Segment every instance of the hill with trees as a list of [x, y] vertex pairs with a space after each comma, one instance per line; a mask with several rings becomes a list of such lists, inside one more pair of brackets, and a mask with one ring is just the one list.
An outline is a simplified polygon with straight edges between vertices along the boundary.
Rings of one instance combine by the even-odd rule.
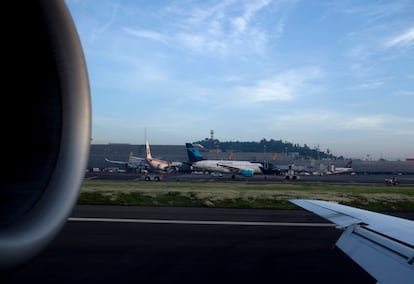
[[303, 146], [285, 141], [272, 139], [268, 140], [264, 138], [258, 142], [248, 142], [234, 141], [222, 142], [217, 139], [213, 139], [205, 138], [204, 140], [192, 142], [194, 143], [202, 145], [206, 151], [236, 152], [259, 152], [278, 153], [282, 153], [293, 157], [297, 156], [303, 159], [345, 159], [341, 156], [337, 157], [331, 154], [328, 148], [326, 152], [322, 151], [317, 147], [311, 148], [305, 144]]

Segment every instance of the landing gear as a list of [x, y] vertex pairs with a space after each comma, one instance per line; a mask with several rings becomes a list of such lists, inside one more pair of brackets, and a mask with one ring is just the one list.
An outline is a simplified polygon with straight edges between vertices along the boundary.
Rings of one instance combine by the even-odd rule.
[[286, 175], [285, 178], [285, 180], [295, 180], [299, 179], [299, 176], [293, 175]]
[[146, 175], [144, 178], [145, 181], [157, 181], [155, 182], [161, 181], [161, 176], [157, 175], [153, 175], [149, 174], [150, 175]]

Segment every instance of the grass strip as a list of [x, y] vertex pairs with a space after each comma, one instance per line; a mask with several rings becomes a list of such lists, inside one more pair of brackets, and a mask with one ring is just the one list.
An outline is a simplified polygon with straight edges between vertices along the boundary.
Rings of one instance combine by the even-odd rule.
[[214, 207], [229, 208], [257, 208], [280, 209], [294, 209], [298, 207], [287, 200], [295, 198], [312, 199], [320, 199], [338, 202], [342, 204], [375, 211], [414, 211], [414, 186], [402, 186], [388, 187], [384, 185], [359, 184], [342, 184], [344, 185], [321, 183], [271, 183], [227, 182], [156, 182], [134, 181], [117, 181], [85, 180], [77, 204], [100, 204], [150, 206]]

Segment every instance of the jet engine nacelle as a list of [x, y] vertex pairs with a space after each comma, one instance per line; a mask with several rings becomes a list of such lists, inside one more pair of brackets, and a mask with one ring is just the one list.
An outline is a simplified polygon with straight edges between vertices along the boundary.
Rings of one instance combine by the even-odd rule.
[[0, 182], [0, 271], [8, 270], [19, 266], [30, 260], [43, 250], [56, 236], [67, 220], [78, 198], [89, 156], [91, 120], [91, 108], [88, 76], [83, 52], [75, 26], [65, 2], [61, 0], [33, 0], [29, 1], [5, 1], [2, 10], [9, 15], [3, 36], [3, 88], [1, 121], [2, 125], [2, 139], [1, 156], [3, 164]]
[[242, 169], [240, 173], [242, 176], [247, 177], [252, 177], [254, 172], [252, 169]]

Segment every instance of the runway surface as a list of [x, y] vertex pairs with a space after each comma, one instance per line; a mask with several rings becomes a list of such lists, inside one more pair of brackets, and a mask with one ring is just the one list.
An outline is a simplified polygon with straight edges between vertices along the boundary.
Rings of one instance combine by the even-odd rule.
[[[354, 175], [346, 174], [339, 174], [333, 175], [316, 176], [312, 175], [308, 176], [302, 175], [296, 180], [285, 180], [285, 176], [277, 175], [255, 175], [252, 177], [247, 178], [238, 175], [235, 181], [245, 181], [263, 183], [267, 183], [271, 182], [278, 183], [295, 183], [318, 182], [335, 183], [372, 184], [385, 185], [385, 180], [394, 177], [393, 175], [385, 174], [358, 174]], [[185, 174], [178, 173], [174, 174], [167, 174], [163, 175], [162, 182], [172, 182], [181, 181], [179, 182], [209, 181], [213, 180], [227, 182], [232, 181], [231, 176], [232, 175], [226, 174], [222, 177], [216, 177], [206, 174]], [[140, 180], [144, 181], [144, 175], [129, 173], [102, 173], [86, 173], [85, 179], [117, 180]], [[395, 176], [400, 182], [400, 186], [414, 185], [414, 175], [412, 174], [407, 175]]]
[[200, 208], [101, 206], [76, 206], [71, 218], [57, 237], [39, 256], [16, 271], [2, 276], [1, 283], [218, 283], [348, 283], [375, 283], [375, 280], [334, 245], [341, 232], [319, 217], [303, 210], [269, 210]]

